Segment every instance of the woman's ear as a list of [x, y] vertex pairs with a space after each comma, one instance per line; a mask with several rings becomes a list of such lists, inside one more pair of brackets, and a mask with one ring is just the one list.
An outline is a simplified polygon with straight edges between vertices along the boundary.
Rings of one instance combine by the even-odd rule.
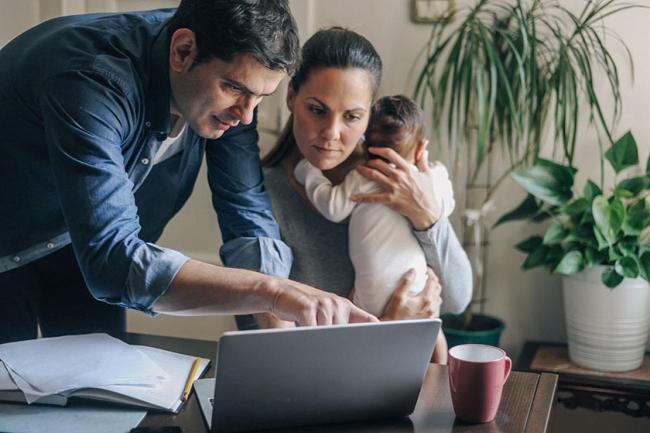
[[292, 86], [290, 81], [289, 80], [288, 86], [286, 100], [288, 110], [289, 110], [292, 114], [294, 110], [295, 98], [295, 93]]
[[180, 28], [173, 33], [171, 37], [170, 44], [169, 61], [171, 70], [175, 72], [180, 73], [189, 70], [194, 63], [194, 61], [198, 53], [195, 36], [194, 32], [186, 28]]

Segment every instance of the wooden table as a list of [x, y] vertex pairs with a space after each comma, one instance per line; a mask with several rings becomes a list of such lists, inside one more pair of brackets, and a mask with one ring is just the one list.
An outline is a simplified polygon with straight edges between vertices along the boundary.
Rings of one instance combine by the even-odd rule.
[[[314, 433], [425, 433], [450, 432], [529, 433], [544, 432], [548, 431], [557, 387], [557, 375], [545, 373], [512, 372], [505, 386], [499, 411], [495, 420], [486, 424], [467, 424], [455, 419], [449, 391], [447, 367], [432, 364], [429, 368], [414, 412], [409, 418], [349, 424], [340, 424], [296, 429], [295, 432]], [[216, 343], [204, 341], [134, 334], [124, 334], [121, 338], [128, 343], [152, 346], [211, 359], [213, 367], [216, 351]], [[208, 432], [194, 392], [185, 407], [176, 415], [149, 413], [139, 426], [144, 427], [181, 426], [184, 433], [199, 433]], [[211, 366], [205, 377], [214, 377], [214, 370]]]
[[[521, 354], [515, 365], [518, 370], [539, 373], [547, 370], [558, 374], [558, 402], [568, 409], [584, 408], [594, 412], [594, 416], [602, 412], [616, 412], [635, 417], [642, 417], [650, 419], [650, 381], [646, 378], [640, 380], [640, 376], [647, 377], [647, 367], [650, 354], [646, 354], [644, 368], [632, 372], [612, 373], [606, 373], [580, 368], [571, 363], [566, 352], [567, 345], [563, 343], [529, 341], [525, 343]], [[548, 353], [550, 348], [555, 352], [561, 352], [563, 356], [558, 356], [555, 361], [543, 369], [536, 368], [535, 359], [538, 352]]]

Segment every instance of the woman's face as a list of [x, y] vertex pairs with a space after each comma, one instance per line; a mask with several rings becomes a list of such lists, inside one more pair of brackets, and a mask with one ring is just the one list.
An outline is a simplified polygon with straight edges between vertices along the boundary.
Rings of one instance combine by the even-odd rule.
[[347, 159], [356, 147], [367, 126], [372, 100], [372, 78], [368, 71], [361, 69], [324, 68], [313, 71], [296, 93], [290, 86], [287, 101], [290, 110], [293, 114], [293, 132], [300, 152], [311, 164], [322, 170], [332, 169]]

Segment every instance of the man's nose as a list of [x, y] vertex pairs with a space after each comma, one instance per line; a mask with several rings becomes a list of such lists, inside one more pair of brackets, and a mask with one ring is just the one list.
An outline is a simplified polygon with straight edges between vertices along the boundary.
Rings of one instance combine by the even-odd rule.
[[262, 98], [251, 95], [244, 95], [240, 97], [237, 103], [235, 113], [236, 117], [241, 123], [245, 124], [249, 124], [252, 122], [255, 108], [258, 105]]

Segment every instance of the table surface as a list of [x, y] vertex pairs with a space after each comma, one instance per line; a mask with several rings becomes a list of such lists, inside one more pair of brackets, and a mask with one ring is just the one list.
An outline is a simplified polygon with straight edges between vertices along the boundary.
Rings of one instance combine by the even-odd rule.
[[[564, 371], [557, 371], [560, 388], [567, 389], [582, 389], [586, 390], [608, 392], [614, 394], [637, 395], [650, 398], [650, 381], [631, 378], [625, 378], [625, 373], [610, 375], [596, 371], [590, 374], [585, 369], [585, 374], [580, 374]], [[521, 355], [515, 364], [515, 368], [520, 371], [539, 372], [531, 367], [537, 351], [541, 347], [566, 347], [565, 343], [544, 342], [534, 341], [527, 341], [524, 345]]]
[[[450, 432], [531, 433], [548, 431], [557, 388], [557, 375], [548, 373], [512, 372], [504, 388], [502, 400], [496, 418], [493, 422], [484, 424], [467, 424], [455, 419], [449, 391], [447, 367], [433, 364], [429, 367], [414, 413], [407, 418], [349, 424], [335, 424], [326, 426], [302, 427], [294, 431], [309, 433], [379, 433]], [[128, 333], [120, 337], [128, 343], [151, 346], [212, 359], [212, 364], [205, 377], [214, 377], [214, 362], [217, 344], [213, 342]], [[195, 394], [193, 392], [188, 402], [177, 415], [150, 412], [139, 426], [145, 427], [181, 426], [184, 432], [201, 433], [208, 431]]]

